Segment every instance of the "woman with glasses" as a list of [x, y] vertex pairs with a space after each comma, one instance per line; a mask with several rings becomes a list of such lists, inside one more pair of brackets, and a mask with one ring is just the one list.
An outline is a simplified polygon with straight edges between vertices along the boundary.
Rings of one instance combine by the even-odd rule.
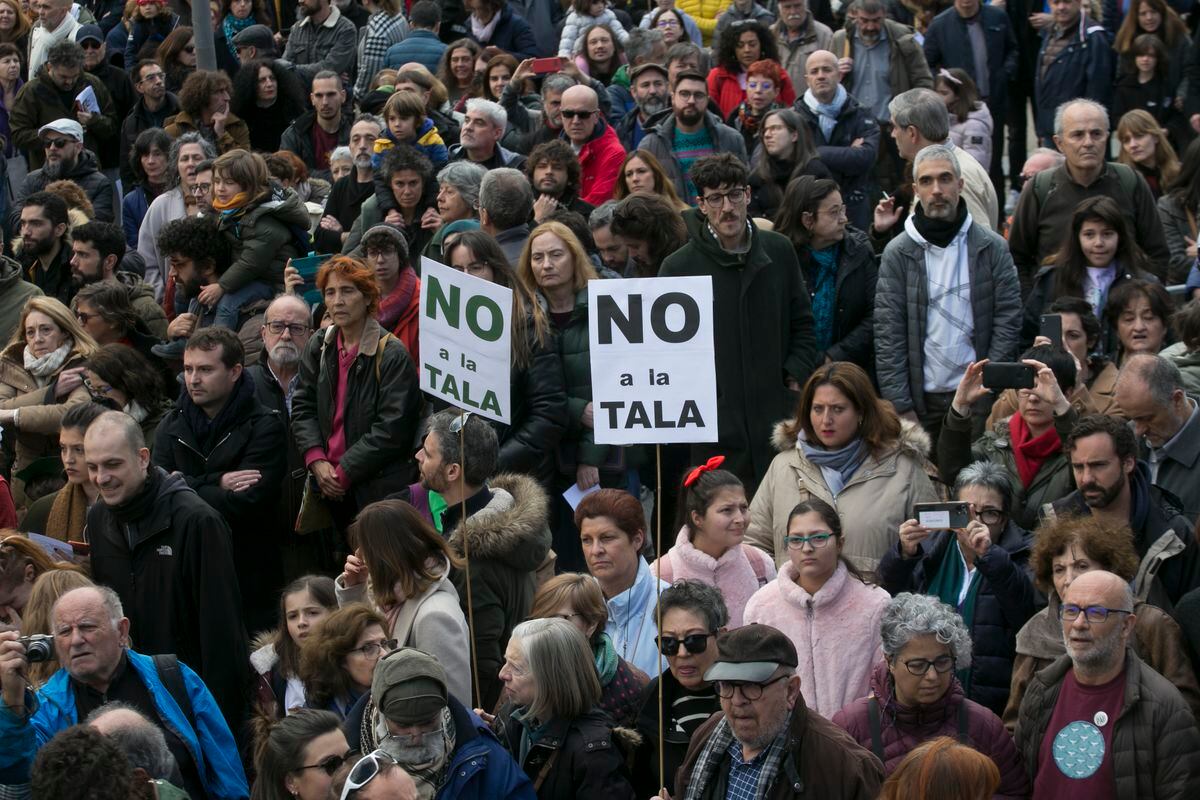
[[[85, 285], [76, 294], [73, 300], [76, 319], [99, 345], [120, 344], [133, 348], [148, 358], [153, 358], [150, 348], [159, 341], [131, 301], [129, 288], [125, 283], [101, 281]], [[149, 287], [145, 286], [146, 294], [150, 293]]]
[[316, 709], [299, 709], [293, 714], [279, 720], [260, 743], [255, 758], [257, 777], [251, 793], [251, 800], [327, 800], [335, 773], [349, 760], [350, 748], [341, 729], [341, 721], [336, 714]]
[[958, 611], [972, 637], [974, 654], [970, 668], [960, 676], [965, 696], [998, 714], [1003, 711], [1009, 692], [1017, 632], [1035, 612], [1037, 600], [1028, 567], [1034, 536], [1012, 520], [1013, 486], [1010, 474], [999, 464], [980, 460], [960, 471], [954, 487], [954, 498], [968, 504], [970, 524], [958, 530], [929, 530], [911, 518], [900, 526], [899, 539], [881, 560], [878, 575], [888, 593], [915, 592], [934, 596]]
[[[796, 98], [788, 72], [779, 69], [780, 56], [774, 36], [762, 22], [751, 20], [738, 20], [725, 27], [714, 50], [717, 65], [709, 73], [707, 80], [711, 107], [721, 118], [728, 121], [735, 110], [747, 100], [751, 82], [756, 80], [755, 75], [749, 72], [750, 67], [765, 60], [772, 62], [778, 71], [772, 85], [774, 96], [782, 107], [791, 107]], [[758, 113], [765, 111], [765, 106]]]
[[157, 427], [173, 405], [173, 399], [167, 395], [167, 388], [177, 388], [175, 377], [159, 359], [150, 360], [126, 345], [118, 343], [101, 346], [85, 363], [84, 384], [93, 401], [108, 408], [122, 411], [132, 417], [142, 429], [148, 448], [152, 450]]
[[387, 636], [388, 619], [362, 602], [347, 602], [324, 618], [323, 622], [301, 643], [298, 676], [303, 685], [304, 703], [309, 708], [331, 711], [344, 720], [360, 697], [369, 693], [374, 669], [380, 658], [395, 648], [395, 642]]
[[971, 638], [960, 618], [952, 608], [927, 595], [899, 594], [887, 604], [880, 626], [885, 661], [876, 664], [871, 677], [871, 694], [853, 701], [833, 716], [832, 721], [846, 730], [862, 746], [870, 750], [883, 762], [886, 774], [890, 775], [913, 749], [925, 741], [941, 736], [950, 736], [990, 757], [999, 769], [1001, 781], [994, 798], [1026, 798], [1030, 792], [1029, 780], [1014, 742], [995, 713], [966, 698], [954, 671], [969, 667], [972, 659]]
[[[1031, 557], [1031, 566], [1036, 585], [1048, 598], [1048, 606], [1032, 616], [1018, 632], [1009, 698], [1001, 717], [1010, 731], [1015, 729], [1022, 699], [1033, 675], [1066, 653], [1060, 617], [1061, 600], [1070, 584], [1081, 575], [1094, 570], [1105, 570], [1131, 582], [1138, 576], [1140, 561], [1130, 528], [1090, 516], [1049, 518], [1039, 526]], [[1196, 716], [1200, 717], [1200, 687], [1179, 626], [1169, 614], [1144, 601], [1152, 581], [1144, 580], [1137, 588], [1134, 605], [1135, 623], [1128, 645], [1149, 666], [1177, 687]]]
[[881, 657], [878, 623], [890, 598], [886, 591], [867, 582], [852, 562], [843, 555], [844, 539], [841, 521], [832, 507], [820, 499], [811, 498], [795, 506], [787, 517], [785, 543], [788, 558], [775, 580], [755, 593], [745, 608], [744, 622], [768, 624], [787, 634], [797, 648], [802, 691], [807, 708], [828, 718], [853, 699], [866, 694], [871, 668]]
[[648, 680], [646, 675], [623, 659], [617, 652], [612, 640], [605, 631], [608, 611], [600, 585], [593, 576], [575, 573], [565, 573], [548, 580], [535, 594], [528, 619], [561, 618], [575, 625], [586, 638], [593, 654], [596, 669], [601, 685], [599, 707], [609, 715], [616, 725], [632, 726], [637, 715], [643, 690]]
[[506, 650], [500, 678], [504, 682], [508, 703], [497, 715], [504, 728], [500, 736], [532, 783], [539, 800], [566, 800], [570, 798], [603, 798], [607, 800], [632, 800], [634, 794], [611, 718], [598, 707], [601, 691], [592, 660], [591, 650], [581, 630], [564, 620], [552, 618], [527, 620], [514, 629]]
[[775, 231], [780, 231], [783, 223], [792, 219], [778, 214], [786, 191], [796, 178], [807, 175], [817, 178], [832, 179], [832, 174], [817, 153], [811, 133], [798, 114], [789, 107], [767, 111], [762, 117], [757, 134], [757, 145], [748, 142], [747, 152], [751, 153], [752, 170], [749, 184], [752, 190], [749, 212], [750, 216], [776, 219]]
[[[653, 797], [664, 787], [672, 797], [675, 792], [675, 774], [684, 761], [693, 733], [714, 713], [720, 710], [720, 704], [712, 685], [703, 676], [717, 658], [716, 636], [728, 625], [728, 613], [720, 592], [714, 587], [701, 581], [683, 579], [675, 582], [659, 596], [660, 627], [658, 637], [659, 650], [666, 658], [670, 668], [651, 681], [642, 696], [641, 707], [636, 726], [643, 738], [636, 755], [635, 789], [638, 797]], [[663, 774], [666, 786], [659, 786], [658, 697], [661, 681], [663, 720]]]
[[196, 71], [197, 61], [193, 32], [191, 26], [179, 26], [166, 37], [155, 51], [155, 58], [166, 74], [165, 80], [168, 91], [176, 94], [180, 92], [187, 78]]
[[283, 588], [279, 600], [279, 623], [276, 629], [260, 633], [254, 641], [250, 661], [256, 680], [255, 696], [252, 702], [252, 723], [256, 730], [256, 736], [260, 741], [265, 727], [299, 709], [306, 707], [304, 685], [298, 674], [301, 648], [305, 640], [319, 629], [321, 622], [338, 609], [333, 580], [325, 576], [307, 575], [293, 581]]

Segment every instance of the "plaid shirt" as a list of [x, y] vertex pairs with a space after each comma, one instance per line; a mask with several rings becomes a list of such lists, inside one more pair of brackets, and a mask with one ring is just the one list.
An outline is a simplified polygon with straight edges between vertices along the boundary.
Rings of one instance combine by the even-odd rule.
[[369, 17], [358, 46], [357, 77], [354, 87], [355, 98], [361, 98], [369, 92], [370, 83], [375, 76], [385, 65], [385, 58], [388, 48], [406, 38], [410, 29], [402, 12], [390, 18], [385, 12], [377, 12]]
[[685, 800], [698, 800], [709, 781], [715, 779], [722, 759], [728, 757], [731, 764], [725, 800], [756, 800], [766, 796], [768, 790], [774, 782], [786, 753], [785, 745], [789, 739], [790, 717], [788, 723], [765, 750], [748, 762], [742, 759], [742, 744], [734, 737], [727, 720], [722, 718], [705, 745], [693, 768], [692, 778]]

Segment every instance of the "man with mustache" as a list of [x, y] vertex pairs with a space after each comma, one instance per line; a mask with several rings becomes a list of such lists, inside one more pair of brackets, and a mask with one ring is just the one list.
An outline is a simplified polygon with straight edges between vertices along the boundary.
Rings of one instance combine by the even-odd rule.
[[656, 63], [645, 63], [633, 68], [630, 72], [630, 93], [635, 106], [616, 126], [617, 135], [622, 145], [629, 151], [637, 148], [645, 135], [651, 118], [669, 108], [670, 98], [668, 87], [668, 73], [665, 67]]
[[1191, 523], [1180, 513], [1178, 500], [1168, 492], [1152, 484], [1148, 466], [1137, 458], [1137, 443], [1133, 429], [1122, 420], [1109, 416], [1091, 415], [1082, 418], [1072, 430], [1065, 443], [1078, 490], [1043, 508], [1043, 515], [1048, 518], [1063, 515], [1093, 516], [1129, 526], [1133, 533], [1135, 548], [1142, 561], [1137, 575], [1138, 597], [1169, 612], [1184, 594], [1200, 585], [1200, 550], [1197, 546]]
[[41, 191], [52, 182], [64, 179], [73, 181], [85, 192], [93, 206], [94, 219], [104, 222], [114, 222], [114, 195], [112, 182], [100, 171], [96, 155], [84, 146], [84, 128], [73, 119], [61, 118], [42, 126], [38, 132], [39, 146], [44, 158], [43, 166], [28, 173], [16, 193], [14, 206], [18, 206], [24, 198]]
[[1113, 573], [1098, 570], [1089, 572], [1070, 583], [1059, 610], [1066, 654], [1033, 676], [1022, 702], [1015, 737], [1033, 784], [1033, 800], [1066, 797], [1114, 798], [1125, 797], [1185, 798], [1193, 796], [1200, 781], [1200, 735], [1182, 695], [1171, 683], [1149, 667], [1127, 646], [1134, 627], [1134, 594], [1129, 584]]

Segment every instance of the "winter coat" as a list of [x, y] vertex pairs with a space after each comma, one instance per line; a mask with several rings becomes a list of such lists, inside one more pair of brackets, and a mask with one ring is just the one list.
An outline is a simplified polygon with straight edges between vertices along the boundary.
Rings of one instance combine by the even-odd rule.
[[[76, 119], [73, 98], [90, 85], [95, 92], [97, 101], [101, 110], [88, 125], [84, 134], [85, 148], [94, 153], [100, 150], [104, 142], [117, 136], [119, 123], [115, 105], [107, 89], [99, 78], [84, 72], [69, 93], [61, 93], [48, 77], [40, 76], [32, 79], [21, 88], [14, 101], [9, 120], [13, 143], [26, 154], [29, 170], [40, 169], [44, 164], [44, 150], [37, 131], [46, 124], [62, 118]], [[64, 104], [63, 94], [70, 94], [72, 102], [70, 107]]]
[[671, 585], [682, 579], [698, 580], [719, 589], [729, 613], [728, 628], [742, 627], [745, 605], [753, 595], [776, 577], [775, 565], [769, 557], [760, 550], [747, 544], [732, 548], [716, 559], [695, 547], [690, 540], [688, 527], [684, 526], [678, 533], [674, 546], [660, 559], [649, 566], [652, 574]]
[[[341, 253], [351, 255], [359, 248], [363, 234], [376, 225], [383, 223], [386, 213], [380, 209], [378, 194], [373, 194], [365, 199], [361, 204], [358, 215], [350, 227], [348, 236], [341, 246]], [[418, 223], [425, 209], [436, 206], [428, 203], [423, 199], [416, 212], [412, 231], [407, 227], [400, 228], [408, 245], [408, 251], [415, 260], [417, 254], [421, 253], [433, 238], [434, 230], [420, 227]]]
[[[301, 115], [284, 131], [280, 141], [279, 149], [291, 151], [300, 157], [316, 173], [317, 154], [315, 153], [312, 133], [316, 120], [316, 112], [311, 110]], [[347, 109], [342, 112], [336, 136], [337, 145], [348, 145], [350, 136], [350, 131], [353, 125], [354, 115]]]
[[[647, 120], [648, 128], [638, 148], [655, 156], [672, 182], [677, 194], [688, 202], [693, 199], [688, 196], [687, 179], [673, 148], [676, 120], [670, 109]], [[728, 152], [735, 155], [744, 162], [748, 162], [744, 139], [739, 132], [727, 126], [711, 111], [706, 111], [704, 119], [704, 124], [715, 152]]]
[[[888, 81], [892, 97], [914, 88], [933, 88], [933, 80], [922, 46], [913, 29], [892, 19], [884, 18], [883, 23], [888, 46], [888, 58], [889, 64]], [[857, 26], [849, 21], [844, 28], [834, 32], [832, 42], [833, 52], [840, 57], [847, 51], [847, 42], [852, 56]], [[854, 83], [853, 71], [841, 76], [841, 83], [849, 89]]]
[[994, 800], [1022, 800], [1030, 795], [1030, 783], [1012, 738], [996, 715], [985, 707], [965, 697], [961, 686], [953, 676], [948, 690], [934, 702], [913, 708], [902, 705], [895, 694], [893, 682], [886, 662], [879, 662], [872, 671], [870, 696], [855, 700], [833, 716], [832, 722], [846, 730], [861, 746], [875, 752], [869, 710], [871, 704], [877, 704], [880, 722], [879, 731], [885, 774], [891, 775], [910, 752], [919, 744], [941, 736], [948, 736], [972, 747], [990, 758], [1000, 771], [1001, 782], [992, 796]]
[[611, 9], [606, 7], [600, 15], [595, 17], [581, 13], [573, 9], [567, 14], [563, 26], [558, 48], [558, 57], [570, 58], [575, 55], [576, 40], [585, 29], [593, 25], [605, 25], [622, 46], [627, 45], [629, 34]]
[[[816, 364], [822, 364], [827, 357], [833, 361], [848, 361], [858, 365], [870, 374], [874, 372], [873, 327], [874, 299], [878, 275], [878, 260], [866, 235], [860, 230], [848, 226], [839, 248], [835, 284], [835, 311], [832, 328], [831, 347], [816, 355]], [[815, 297], [818, 268], [808, 247], [799, 247], [796, 251], [810, 298]]]
[[298, 451], [295, 439], [292, 435], [290, 419], [286, 402], [287, 387], [282, 387], [269, 368], [267, 357], [263, 355], [257, 364], [246, 367], [246, 371], [254, 382], [256, 396], [261, 406], [276, 411], [285, 427], [287, 453], [286, 458], [286, 475], [281, 483], [278, 508], [275, 525], [282, 532], [291, 533], [299, 512], [303, 490], [308, 474], [302, 454]]
[[[1033, 286], [1026, 299], [1022, 335], [1022, 347], [1030, 346], [1039, 332], [1041, 315], [1047, 312], [1051, 304], [1061, 296], [1057, 286], [1057, 264], [1046, 264], [1038, 270], [1033, 279]], [[1115, 332], [1116, 324], [1107, 314], [1107, 308], [1103, 308], [1098, 316], [1101, 330], [1100, 337], [1093, 351], [1102, 353], [1106, 357], [1115, 358], [1121, 345]], [[1123, 268], [1119, 264], [1114, 279], [1108, 290], [1109, 295], [1118, 287], [1129, 281], [1136, 280], [1158, 283], [1158, 277], [1135, 267]]]
[[1166, 271], [1169, 283], [1179, 283], [1185, 281], [1196, 259], [1188, 256], [1186, 238], [1197, 240], [1198, 232], [1193, 223], [1192, 216], [1180, 204], [1172, 191], [1158, 198], [1156, 205], [1170, 256], [1169, 266]]
[[815, 594], [810, 594], [799, 585], [796, 567], [789, 561], [781, 566], [777, 579], [754, 594], [745, 608], [744, 622], [770, 625], [785, 633], [795, 646], [800, 659], [796, 674], [800, 676], [805, 705], [827, 719], [851, 701], [867, 694], [871, 667], [883, 658], [880, 635], [880, 621], [891, 598], [884, 589], [863, 582], [851, 574], [844, 564], [839, 563], [834, 573]]
[[[884, 778], [881, 762], [868, 751], [860, 746], [843, 730], [809, 708], [801, 696], [790, 713], [787, 731], [788, 737], [776, 777], [762, 800], [875, 800]], [[706, 780], [698, 795], [703, 800], [723, 800], [728, 782], [729, 757], [722, 754], [715, 776], [694, 775], [694, 769], [702, 752], [719, 725], [728, 726], [723, 712], [717, 712], [694, 733], [683, 764], [676, 773], [674, 798], [684, 798], [693, 781]]]
[[29, 298], [43, 296], [42, 290], [34, 284], [23, 279], [21, 265], [15, 260], [7, 256], [0, 255], [0, 342], [10, 341], [20, 322], [20, 315]]
[[596, 128], [591, 138], [583, 144], [578, 153], [580, 168], [578, 195], [579, 199], [594, 206], [598, 206], [612, 198], [621, 166], [626, 154], [614, 128], [602, 120], [596, 120]]
[[129, 637], [146, 653], [173, 653], [198, 671], [227, 718], [238, 725], [244, 714], [248, 652], [230, 528], [224, 518], [187, 485], [184, 478], [151, 466], [152, 476], [141, 492], [155, 492], [152, 505], [142, 518], [123, 521], [102, 501], [93, 504], [87, 514], [87, 534], [91, 549], [92, 579], [116, 591], [132, 624]]
[[[470, 639], [466, 618], [460, 606], [459, 598], [450, 577], [451, 569], [448, 561], [443, 560], [441, 575], [418, 596], [406, 599], [393, 607], [378, 610], [385, 615], [389, 623], [388, 638], [397, 640], [399, 647], [414, 647], [433, 655], [445, 669], [449, 693], [460, 702], [471, 702], [471, 678]], [[361, 602], [376, 607], [368, 581], [347, 587], [340, 576], [334, 585], [339, 607]], [[392, 596], [399, 600], [398, 594], [394, 592]]]
[[796, 39], [788, 39], [783, 21], [776, 22], [771, 29], [775, 36], [780, 54], [781, 64], [787, 73], [797, 94], [802, 95], [807, 88], [806, 78], [804, 74], [807, 57], [817, 50], [831, 50], [833, 33], [828, 26], [816, 20], [810, 11], [799, 35]]
[[645, 674], [654, 677], [667, 668], [667, 661], [660, 653], [656, 640], [656, 619], [657, 597], [670, 585], [655, 578], [644, 558], [638, 557], [638, 569], [633, 583], [629, 588], [606, 600], [608, 615], [605, 630], [620, 657]]
[[143, 98], [139, 98], [129, 113], [121, 122], [119, 134], [120, 174], [123, 185], [132, 186], [136, 181], [136, 176], [129, 161], [129, 155], [138, 136], [148, 128], [161, 127], [180, 110], [177, 96], [169, 92], [165, 94], [163, 106], [156, 112], [150, 112], [145, 106]]
[[[616, 741], [611, 718], [597, 707], [571, 720], [556, 718], [543, 724], [523, 761], [519, 757], [524, 726], [514, 716], [505, 720], [506, 743], [531, 781], [540, 782], [536, 792], [539, 800], [559, 800], [563, 798], [604, 798], [608, 800], [633, 800], [634, 796], [624, 758]], [[549, 770], [543, 773], [549, 763]]]
[[[892, 403], [898, 413], [914, 410], [919, 414], [925, 414], [924, 387], [924, 348], [929, 293], [924, 248], [906, 232], [895, 237], [886, 247], [880, 265], [874, 318], [877, 376], [881, 396]], [[977, 360], [1009, 361], [1016, 357], [1022, 314], [1020, 282], [1006, 243], [1000, 236], [973, 222], [964, 244], [970, 254], [971, 305], [973, 310], [973, 342]]]
[[557, 330], [558, 352], [562, 367], [567, 405], [567, 428], [562, 438], [560, 449], [568, 452], [558, 454], [558, 472], [574, 479], [576, 465], [583, 464], [599, 467], [620, 460], [608, 446], [595, 443], [593, 429], [582, 424], [582, 416], [587, 404], [592, 402], [587, 293], [585, 289], [576, 294], [574, 310], [567, 324]]
[[[246, 122], [230, 112], [225, 119], [225, 128], [222, 134], [214, 143], [220, 155], [235, 149], [251, 150], [249, 127]], [[181, 109], [173, 117], [167, 120], [164, 126], [164, 130], [172, 139], [176, 139], [184, 133], [193, 132], [201, 133], [207, 139], [211, 139], [210, 135], [204, 133], [189, 113]]]
[[180, 23], [180, 17], [167, 9], [152, 19], [132, 19], [124, 50], [124, 64], [131, 69], [139, 61], [139, 53], [147, 43], [156, 44], [161, 43]]
[[[740, 72], [733, 72], [725, 66], [718, 65], [709, 72], [707, 79], [710, 105], [715, 106], [722, 119], [728, 118], [733, 111], [746, 99], [746, 89], [740, 85]], [[796, 101], [796, 93], [789, 75], [785, 70], [782, 75], [782, 79], [777, 89], [778, 93], [777, 102], [785, 107], [789, 106]]]
[[[642, 739], [635, 756], [633, 778], [638, 797], [654, 797], [664, 785], [659, 783], [658, 708], [659, 681], [662, 681], [663, 735], [663, 775], [668, 792], [674, 797], [676, 775], [688, 751], [690, 739], [678, 726], [674, 711], [676, 699], [688, 694], [669, 669], [651, 680], [642, 693], [640, 710], [635, 726]], [[714, 713], [719, 709], [719, 701], [710, 688]]]
[[[690, 16], [703, 38], [703, 44], [715, 44], [713, 37], [718, 19], [725, 10], [729, 4], [723, 0], [677, 0], [674, 7]], [[653, 16], [653, 12], [646, 13], [647, 17]]]
[[288, 679], [280, 670], [280, 660], [275, 647], [278, 632], [268, 631], [257, 635], [251, 645], [250, 661], [254, 690], [251, 714], [253, 719], [259, 719], [270, 722], [279, 720], [286, 716], [288, 711], [285, 707]]
[[524, 368], [512, 365], [510, 381], [511, 424], [493, 423], [499, 437], [499, 467], [501, 471], [526, 473], [534, 477], [549, 491], [552, 487], [555, 469], [553, 455], [569, 425], [569, 412], [562, 359], [559, 349], [558, 335], [550, 330], [545, 344], [538, 344], [530, 321], [527, 327], [529, 362]]
[[452, 569], [451, 577], [464, 613], [474, 612], [476, 666], [483, 708], [494, 708], [502, 688], [498, 675], [504, 661], [504, 651], [514, 627], [528, 617], [536, 587], [535, 571], [542, 565], [550, 551], [551, 533], [547, 524], [549, 500], [544, 490], [529, 476], [512, 473], [495, 476], [488, 481], [490, 498], [485, 506], [468, 515], [465, 526], [460, 518], [452, 530], [443, 531], [456, 555], [471, 558], [471, 610], [468, 606], [466, 572]]
[[775, 426], [772, 442], [778, 452], [752, 501], [746, 540], [773, 557], [780, 568], [789, 559], [785, 539], [789, 512], [800, 502], [816, 497], [837, 509], [845, 534], [844, 555], [861, 570], [874, 571], [883, 555], [896, 540], [899, 525], [909, 517], [914, 503], [935, 501], [939, 498], [925, 469], [931, 443], [929, 437], [919, 425], [902, 420], [900, 438], [878, 454], [869, 454], [835, 499], [820, 469], [805, 457], [796, 439], [787, 435], [787, 428], [795, 423], [781, 422]]
[[[996, 714], [1001, 714], [1009, 694], [1017, 633], [1034, 613], [1037, 601], [1029, 564], [1034, 535], [1010, 521], [998, 539], [976, 563], [979, 574], [973, 618], [965, 621], [972, 637], [972, 656], [965, 691], [968, 697]], [[885, 554], [879, 566], [878, 576], [883, 587], [893, 596], [902, 592], [928, 594], [935, 577], [947, 558], [960, 559], [956, 535], [949, 531], [939, 531], [919, 545], [919, 554], [911, 559], [902, 555], [898, 540]]]
[[991, 164], [992, 158], [993, 130], [993, 116], [987, 105], [981, 103], [969, 112], [966, 120], [959, 120], [957, 116], [951, 116], [950, 138], [954, 145], [974, 157], [977, 162], [986, 169]]
[[[800, 95], [792, 107], [807, 125], [818, 155], [839, 184], [850, 224], [861, 230], [868, 230], [872, 220], [873, 208], [870, 204], [875, 185], [874, 170], [880, 143], [880, 125], [870, 111], [864, 107], [852, 96], [848, 96], [831, 134], [827, 140], [820, 127], [817, 115], [811, 110]], [[862, 145], [858, 147], [851, 146], [856, 139], [863, 139]]]
[[219, 215], [217, 228], [230, 244], [233, 262], [217, 281], [227, 295], [235, 292], [252, 282], [261, 282], [274, 286], [282, 284], [284, 268], [289, 258], [297, 258], [307, 253], [307, 249], [300, 246], [300, 235], [307, 237], [311, 221], [305, 206], [293, 189], [273, 187], [266, 199], [248, 207], [243, 214], [236, 216]]
[[[1159, 355], [1175, 364], [1182, 374], [1185, 391], [1195, 396], [1200, 396], [1200, 351], [1188, 351], [1186, 343], [1180, 342], [1161, 350]], [[3, 293], [3, 277], [0, 277], [0, 294]], [[0, 276], [2, 273], [2, 267], [0, 267]]]
[[397, 69], [404, 64], [411, 62], [421, 63], [433, 74], [437, 74], [437, 67], [447, 47], [433, 31], [411, 28], [409, 34], [401, 41], [390, 46], [385, 53], [383, 67]]
[[27, 174], [23, 183], [12, 204], [14, 217], [13, 222], [14, 230], [19, 228], [20, 207], [24, 199], [34, 193], [44, 190], [47, 185], [55, 180], [64, 179], [72, 181], [82, 189], [94, 207], [94, 220], [112, 223], [116, 219], [114, 211], [114, 188], [112, 183], [100, 170], [100, 165], [92, 151], [85, 150], [80, 155], [75, 166], [68, 174], [54, 178], [48, 177], [43, 169], [37, 169]]
[[324, 70], [331, 70], [339, 75], [346, 74], [353, 80], [356, 70], [358, 29], [355, 23], [334, 3], [329, 17], [318, 26], [308, 17], [302, 17], [291, 27], [282, 59], [290, 63], [306, 87], [310, 86], [316, 74]]
[[534, 36], [533, 31], [526, 19], [513, 11], [506, 3], [499, 12], [500, 16], [488, 41], [478, 40], [473, 33], [468, 20], [467, 26], [467, 36], [479, 43], [481, 47], [494, 46], [510, 54], [519, 61], [536, 57], [541, 50]]
[[[233, 736], [206, 683], [181, 659], [179, 670], [192, 709], [181, 709], [164, 682], [151, 656], [126, 648], [127, 668], [133, 670], [147, 690], [155, 712], [152, 722], [158, 727], [171, 730], [181, 740], [191, 755], [208, 796], [217, 800], [236, 800], [249, 796], [249, 789]], [[59, 732], [78, 723], [75, 691], [66, 669], [58, 669], [47, 683], [37, 691], [35, 700], [32, 692], [26, 693], [26, 703], [36, 708], [28, 720], [17, 718], [9, 709], [0, 709], [0, 769], [8, 775], [20, 774], [26, 780], [36, 752]]]
[[1060, 50], [1048, 67], [1042, 68], [1043, 54], [1054, 31], [1054, 26], [1049, 26], [1042, 31], [1041, 45], [1038, 52], [1034, 94], [1036, 111], [1035, 130], [1039, 137], [1049, 137], [1053, 134], [1055, 110], [1063, 103], [1076, 98], [1091, 99], [1108, 108], [1112, 102], [1114, 83], [1115, 54], [1112, 49], [1112, 36], [1098, 23], [1085, 15], [1070, 35], [1068, 44]]
[[785, 383], [790, 378], [803, 385], [814, 366], [811, 306], [791, 242], [780, 234], [750, 225], [750, 249], [742, 254], [726, 252], [708, 230], [703, 216], [695, 209], [683, 213], [690, 241], [665, 259], [660, 270], [660, 277], [711, 276], [713, 284], [719, 443], [691, 446], [691, 463], [702, 463], [717, 453], [727, 455], [725, 467], [740, 476], [750, 496], [771, 464], [770, 432], [774, 424], [794, 411], [796, 399]]
[[[1176, 689], [1132, 652], [1127, 650], [1124, 669], [1125, 683], [1123, 706], [1113, 724], [1111, 753], [1114, 782], [1113, 795], [1124, 800], [1190, 800], [1200, 785], [1200, 732], [1190, 711]], [[1031, 782], [1036, 779], [1044, 736], [1055, 736], [1058, 732], [1048, 730], [1065, 674], [1071, 667], [1071, 658], [1065, 655], [1034, 675], [1021, 706], [1015, 736], [1017, 747], [1023, 757]]]
[[[992, 118], [1003, 120], [1007, 105], [1008, 83], [1016, 77], [1019, 53], [1017, 38], [1005, 9], [982, 4], [977, 18], [984, 38], [987, 53], [988, 87], [979, 86], [980, 96], [986, 98], [987, 107], [992, 110]], [[949, 8], [935, 16], [924, 34], [923, 50], [929, 69], [935, 74], [940, 69], [962, 68], [978, 84], [972, 42], [969, 35], [967, 22], [954, 8]], [[991, 162], [980, 160], [987, 167]]]

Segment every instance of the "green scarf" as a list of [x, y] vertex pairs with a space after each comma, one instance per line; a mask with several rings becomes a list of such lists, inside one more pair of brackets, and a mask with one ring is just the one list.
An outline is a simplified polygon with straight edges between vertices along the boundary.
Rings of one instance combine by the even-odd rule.
[[433, 490], [429, 490], [427, 496], [430, 513], [437, 529], [439, 533], [444, 533], [442, 526], [442, 516], [448, 505], [441, 494]]
[[[935, 573], [926, 593], [937, 596], [941, 601], [957, 610], [969, 631], [973, 632], [974, 612], [980, 580], [980, 574], [978, 568], [973, 571], [967, 593], [960, 606], [958, 599], [964, 576], [965, 566], [957, 540], [951, 541], [944, 554], [941, 565]], [[970, 691], [970, 669], [966, 668], [958, 671], [957, 675], [966, 695]]]
[[599, 642], [594, 649], [595, 664], [602, 688], [609, 685], [615, 676], [617, 671], [619, 660], [611, 639], [606, 633], [601, 633]]

